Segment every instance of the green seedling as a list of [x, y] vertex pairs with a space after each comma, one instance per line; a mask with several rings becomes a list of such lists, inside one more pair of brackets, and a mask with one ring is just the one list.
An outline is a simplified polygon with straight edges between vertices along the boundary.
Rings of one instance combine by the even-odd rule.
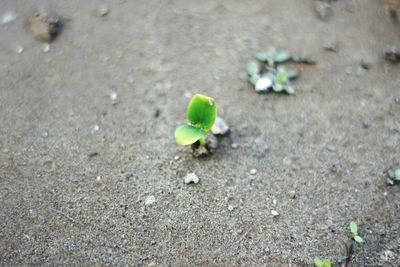
[[293, 59], [290, 53], [283, 51], [278, 51], [272, 48], [265, 52], [260, 52], [255, 54], [255, 57], [263, 64], [263, 68], [259, 66], [262, 65], [255, 62], [249, 62], [247, 65], [247, 73], [249, 82], [254, 86], [257, 92], [265, 92], [272, 91], [278, 93], [285, 92], [289, 94], [294, 94], [295, 90], [290, 81], [291, 80], [295, 79], [299, 76], [299, 72], [296, 70], [288, 70], [279, 65]]
[[210, 97], [198, 94], [196, 94], [191, 100], [188, 105], [187, 112], [187, 118], [190, 123], [183, 125], [179, 126], [175, 131], [175, 135], [176, 143], [182, 145], [190, 145], [195, 143], [199, 140], [200, 145], [204, 146], [206, 144], [205, 139], [207, 136], [209, 131], [212, 127], [215, 121], [217, 113], [216, 103], [214, 99]]
[[352, 236], [353, 239], [359, 244], [363, 243], [365, 241], [359, 236], [358, 231], [358, 227], [356, 222], [353, 221], [349, 223], [351, 224], [349, 225]]
[[331, 267], [331, 261], [328, 259], [322, 260], [319, 258], [315, 258], [314, 261], [315, 266], [320, 267]]

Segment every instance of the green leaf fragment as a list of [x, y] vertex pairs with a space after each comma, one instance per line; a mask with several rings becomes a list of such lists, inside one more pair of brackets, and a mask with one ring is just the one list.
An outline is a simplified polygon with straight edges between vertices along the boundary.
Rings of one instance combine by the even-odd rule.
[[357, 222], [351, 221], [350, 224], [350, 228], [351, 232], [353, 235], [354, 236], [358, 235], [358, 227], [356, 223]]
[[291, 59], [291, 55], [287, 52], [281, 51], [279, 52], [277, 52], [274, 56], [274, 61], [277, 63], [283, 63]]
[[273, 91], [276, 92], [281, 92], [283, 91], [283, 87], [282, 84], [278, 83], [274, 83], [272, 89], [273, 87]]
[[390, 169], [388, 172], [389, 177], [393, 179], [394, 179], [396, 175], [395, 172], [397, 172], [393, 169]]
[[357, 235], [353, 237], [356, 242], [358, 243], [362, 243], [365, 241], [359, 236]]
[[198, 94], [196, 94], [191, 100], [188, 106], [187, 113], [187, 117], [192, 126], [203, 129], [205, 131], [210, 130], [214, 123], [216, 118], [217, 112], [216, 104], [213, 98]]
[[260, 71], [258, 64], [255, 62], [249, 62], [247, 65], [247, 74], [250, 76], [258, 75]]
[[298, 78], [300, 74], [299, 71], [292, 69], [288, 70], [287, 71], [288, 79], [290, 79], [290, 80]]
[[268, 52], [259, 52], [255, 54], [256, 59], [260, 60], [258, 61], [266, 62], [272, 58], [270, 53]]
[[261, 77], [257, 74], [258, 75], [253, 75], [248, 77], [249, 82], [253, 85], [255, 86], [257, 82], [260, 78]]
[[180, 145], [188, 145], [192, 144], [196, 142], [202, 138], [204, 138], [207, 136], [207, 132], [199, 128], [189, 125], [181, 125], [176, 129], [175, 134], [176, 143]]
[[400, 169], [396, 169], [398, 170], [395, 170], [394, 175], [394, 179], [396, 180], [400, 180]]
[[285, 90], [287, 93], [293, 95], [291, 94], [295, 94], [295, 88], [294, 87], [289, 85], [290, 86], [286, 86], [285, 89]]
[[276, 75], [276, 79], [278, 83], [283, 84], [287, 82], [289, 78], [288, 73], [285, 68], [281, 67], [283, 68], [279, 68], [277, 73]]
[[317, 258], [314, 259], [314, 264], [318, 267], [322, 267], [323, 263], [321, 259]]

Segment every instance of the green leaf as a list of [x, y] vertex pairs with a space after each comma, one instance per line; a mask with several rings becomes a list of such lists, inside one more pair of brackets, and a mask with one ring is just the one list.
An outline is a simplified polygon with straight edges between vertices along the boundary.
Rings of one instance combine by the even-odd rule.
[[282, 85], [278, 83], [274, 83], [272, 87], [274, 92], [278, 92], [278, 93], [283, 91], [283, 87]]
[[292, 86], [289, 85], [285, 87], [285, 91], [289, 94], [294, 94], [295, 92], [295, 88]]
[[395, 174], [396, 171], [394, 169], [390, 169], [388, 172], [389, 177], [393, 179], [394, 179], [396, 175]]
[[276, 75], [276, 79], [278, 83], [283, 84], [287, 82], [289, 78], [288, 73], [285, 68], [281, 67], [283, 68], [278, 68], [278, 71]]
[[217, 111], [215, 100], [213, 98], [198, 94], [196, 94], [191, 100], [188, 106], [187, 113], [187, 117], [192, 126], [203, 129], [206, 132], [211, 129], [216, 119]]
[[321, 259], [317, 258], [314, 259], [314, 264], [318, 267], [322, 267], [323, 265], [323, 261], [322, 263]]
[[246, 68], [247, 70], [247, 74], [250, 76], [258, 75], [260, 71], [259, 67], [257, 63], [252, 61], [248, 63]]
[[291, 55], [287, 52], [283, 51], [281, 51], [277, 52], [274, 56], [274, 61], [277, 63], [283, 63], [291, 59]]
[[249, 82], [253, 85], [255, 86], [257, 82], [260, 78], [261, 77], [257, 74], [258, 75], [253, 75], [248, 77]]
[[354, 240], [358, 243], [363, 243], [364, 241], [360, 236], [356, 235], [355, 237], [354, 235]]
[[400, 169], [396, 169], [398, 170], [395, 170], [394, 175], [394, 179], [396, 180], [400, 180]]
[[351, 232], [353, 235], [354, 236], [359, 234], [357, 234], [358, 232], [358, 227], [356, 223], [357, 222], [351, 221], [350, 224], [350, 228]]
[[182, 145], [189, 145], [194, 143], [199, 140], [199, 139], [204, 138], [207, 136], [207, 132], [203, 130], [190, 125], [180, 125], [175, 131], [175, 135], [176, 143]]
[[331, 263], [329, 259], [327, 259], [323, 261], [322, 266], [325, 267], [331, 267]]
[[255, 56], [259, 61], [266, 62], [272, 58], [272, 57], [271, 53], [267, 52], [259, 52], [255, 54]]
[[291, 69], [287, 71], [288, 76], [288, 80], [289, 78], [290, 80], [298, 78], [300, 74], [299, 71], [292, 69]]

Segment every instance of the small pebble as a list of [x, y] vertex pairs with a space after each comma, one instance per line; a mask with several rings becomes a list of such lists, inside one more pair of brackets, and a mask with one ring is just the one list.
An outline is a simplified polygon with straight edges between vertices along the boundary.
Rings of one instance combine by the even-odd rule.
[[216, 117], [216, 119], [211, 129], [211, 132], [215, 135], [224, 135], [228, 133], [229, 133], [230, 129], [228, 124], [227, 124], [225, 120], [220, 117]]
[[148, 196], [145, 200], [145, 205], [149, 206], [150, 205], [154, 204], [156, 201], [155, 196], [151, 195], [152, 196]]
[[100, 130], [100, 129], [99, 125], [94, 125], [93, 129], [95, 130], [93, 131], [97, 131], [96, 132]]
[[184, 94], [185, 97], [187, 98], [191, 98], [192, 96], [192, 94], [191, 93], [186, 91]]
[[15, 20], [17, 17], [16, 13], [13, 11], [8, 11], [4, 13], [1, 18], [0, 23], [2, 25], [8, 24], [9, 23]]
[[101, 181], [101, 176], [97, 176], [96, 179], [97, 181]]
[[296, 197], [296, 191], [295, 190], [291, 190], [290, 192], [289, 190], [289, 194], [290, 198], [295, 199]]
[[18, 45], [15, 50], [16, 53], [19, 54], [23, 53], [24, 49], [24, 47], [23, 47], [19, 45]]
[[157, 266], [155, 262], [152, 262], [148, 264], [147, 267], [156, 267]]
[[380, 257], [382, 260], [388, 262], [386, 261], [391, 261], [395, 258], [395, 254], [391, 251], [390, 250], [386, 250], [384, 251], [383, 251]]
[[255, 169], [251, 169], [250, 172], [251, 175], [255, 175], [257, 172], [257, 170]]
[[271, 79], [267, 77], [263, 77], [263, 78], [258, 79], [255, 85], [255, 90], [258, 92], [266, 92], [272, 85], [272, 81]]
[[107, 5], [103, 4], [101, 5], [97, 8], [98, 15], [99, 14], [101, 16], [105, 16], [109, 13], [109, 9]]
[[191, 173], [187, 174], [184, 178], [184, 182], [187, 184], [193, 183], [196, 184], [200, 181], [199, 180], [198, 176], [194, 173]]
[[327, 148], [327, 150], [332, 152], [336, 150], [336, 147], [332, 145], [328, 145]]
[[233, 143], [232, 142], [231, 147], [234, 149], [238, 148], [238, 144], [237, 143]]
[[275, 217], [279, 216], [279, 213], [275, 210], [271, 210], [271, 215]]
[[277, 200], [275, 199], [273, 199], [273, 205], [276, 205], [277, 204]]
[[48, 131], [44, 131], [42, 134], [43, 139], [44, 138], [47, 138], [49, 135]]
[[46, 44], [43, 44], [41, 48], [44, 53], [48, 53], [50, 50], [50, 45], [48, 43], [44, 43]]
[[180, 158], [180, 156], [175, 156], [174, 158], [175, 160], [179, 160]]
[[116, 101], [118, 97], [116, 92], [112, 92], [110, 95], [110, 99], [113, 101]]
[[228, 209], [229, 211], [233, 211], [235, 207], [232, 205], [228, 205]]

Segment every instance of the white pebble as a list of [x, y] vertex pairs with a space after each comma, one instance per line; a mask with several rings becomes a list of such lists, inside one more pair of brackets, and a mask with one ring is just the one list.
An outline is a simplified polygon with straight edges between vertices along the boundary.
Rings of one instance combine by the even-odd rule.
[[179, 156], [175, 156], [174, 158], [175, 160], [179, 160], [181, 158]]
[[98, 181], [102, 180], [101, 179], [101, 176], [97, 176], [96, 179]]
[[105, 16], [109, 13], [109, 9], [108, 6], [107, 6], [103, 4], [99, 6], [97, 10], [98, 14], [101, 16]]
[[250, 172], [251, 175], [255, 175], [257, 172], [257, 170], [255, 169], [251, 169]]
[[196, 184], [200, 181], [199, 180], [198, 176], [194, 173], [191, 173], [187, 174], [184, 178], [184, 182], [187, 184], [193, 183]]
[[96, 132], [100, 130], [100, 129], [99, 125], [94, 125], [93, 129], [95, 130], [93, 131], [97, 131]]
[[271, 210], [271, 215], [275, 217], [279, 216], [279, 213], [275, 210]]
[[229, 211], [233, 211], [235, 207], [231, 205], [228, 205], [228, 209]]
[[231, 147], [234, 149], [238, 148], [238, 144], [236, 143], [232, 143]]
[[265, 91], [272, 86], [272, 82], [270, 78], [265, 77], [257, 80], [255, 87], [256, 91]]
[[116, 101], [118, 97], [116, 92], [112, 92], [110, 95], [110, 97], [112, 101]]
[[132, 76], [128, 76], [127, 78], [127, 82], [131, 84], [134, 82], [134, 77]]
[[15, 50], [16, 53], [19, 54], [23, 53], [24, 49], [24, 47], [23, 47], [19, 45], [18, 45]]
[[17, 17], [16, 13], [13, 11], [8, 11], [3, 14], [1, 19], [0, 24], [3, 25], [7, 24], [15, 20]]
[[156, 201], [155, 196], [151, 195], [152, 196], [148, 196], [145, 200], [145, 205], [151, 205], [155, 203]]
[[228, 124], [227, 124], [225, 120], [220, 117], [216, 117], [216, 119], [211, 129], [211, 132], [215, 135], [224, 135], [228, 133], [230, 129]]
[[45, 54], [46, 53], [50, 51], [50, 45], [47, 43], [46, 43], [42, 45], [42, 50]]

